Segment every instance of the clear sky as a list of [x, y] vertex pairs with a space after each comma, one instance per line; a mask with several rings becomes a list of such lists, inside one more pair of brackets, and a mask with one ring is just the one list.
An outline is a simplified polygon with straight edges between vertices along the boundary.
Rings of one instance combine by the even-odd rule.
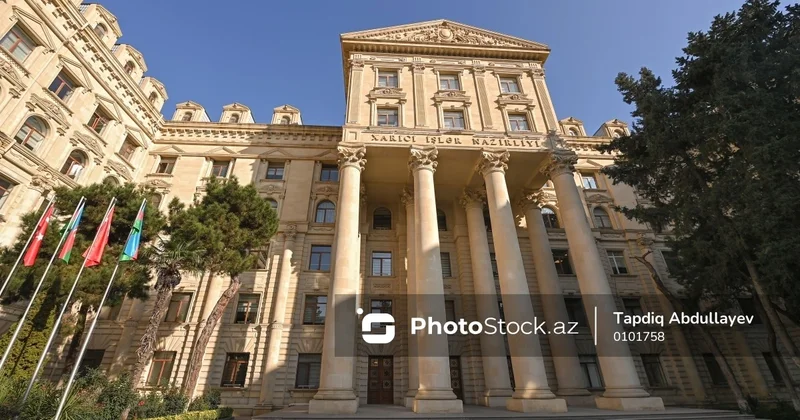
[[342, 125], [344, 112], [343, 78], [339, 34], [348, 32], [443, 18], [550, 45], [552, 52], [545, 65], [547, 83], [559, 118], [573, 116], [584, 121], [587, 131], [592, 134], [602, 122], [615, 118], [630, 121], [630, 110], [616, 90], [614, 79], [618, 72], [636, 73], [643, 66], [649, 67], [667, 81], [689, 31], [708, 30], [713, 16], [738, 9], [743, 0], [558, 0], [544, 1], [522, 0], [439, 0], [366, 1], [322, 0], [307, 1], [239, 0], [218, 1], [198, 0], [102, 0], [102, 4], [118, 17], [123, 33], [120, 42], [131, 44], [143, 54], [149, 69], [147, 73], [163, 82], [170, 98], [162, 110], [166, 117], [171, 118], [176, 103], [191, 100], [202, 104], [213, 121], [219, 119], [224, 104], [239, 102], [251, 107], [256, 122], [269, 122], [274, 107], [287, 103], [300, 108], [305, 124]]

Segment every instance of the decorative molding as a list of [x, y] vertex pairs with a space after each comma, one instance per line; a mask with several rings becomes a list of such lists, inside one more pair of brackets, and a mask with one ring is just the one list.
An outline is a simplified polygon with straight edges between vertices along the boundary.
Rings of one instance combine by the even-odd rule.
[[297, 234], [297, 225], [295, 224], [290, 224], [288, 225], [287, 225], [286, 229], [283, 233], [285, 242], [286, 241], [294, 241]]
[[124, 164], [117, 162], [113, 160], [108, 160], [106, 165], [104, 169], [108, 172], [112, 170], [120, 175], [128, 181], [132, 181], [132, 176], [128, 168]]
[[402, 192], [400, 198], [400, 199], [404, 206], [408, 207], [409, 206], [413, 206], [414, 202], [414, 193], [413, 188], [409, 187], [405, 187]]
[[614, 202], [614, 200], [613, 199], [605, 195], [601, 194], [594, 194], [592, 195], [587, 197], [586, 200], [587, 203], [596, 204], [602, 204], [600, 203], [609, 204]]
[[338, 195], [338, 185], [321, 185], [314, 188], [314, 193], [318, 195], [329, 196], [333, 196]]
[[486, 201], [486, 191], [482, 189], [469, 188], [465, 188], [462, 193], [459, 197], [458, 201], [461, 206], [465, 208], [475, 207], [482, 208]]
[[508, 167], [508, 162], [510, 158], [510, 154], [507, 150], [495, 151], [481, 150], [481, 159], [476, 170], [484, 176], [489, 173], [498, 171], [501, 172], [505, 172]]
[[394, 99], [398, 100], [402, 105], [406, 100], [406, 93], [403, 92], [401, 88], [381, 87], [376, 87], [369, 92], [368, 97], [370, 101], [374, 101], [379, 98]]
[[9, 92], [14, 98], [18, 98], [21, 96], [21, 92], [25, 90], [25, 85], [22, 81], [12, 63], [4, 59], [0, 59], [0, 77], [4, 78], [9, 81], [12, 86]]
[[471, 96], [466, 95], [466, 91], [458, 90], [440, 90], [435, 93], [433, 98], [435, 103], [440, 103], [444, 101], [453, 101], [464, 102], [466, 105], [471, 104]]
[[541, 172], [551, 179], [556, 176], [561, 174], [574, 172], [574, 165], [577, 164], [578, 158], [575, 152], [563, 149], [557, 149], [549, 153], [550, 161], [546, 166], [540, 170]]
[[[52, 120], [53, 120], [63, 127], [68, 127], [69, 123], [63, 113], [60, 107], [54, 103], [33, 93], [30, 96], [30, 100], [25, 104], [32, 112], [37, 107], [43, 110], [46, 116]], [[62, 136], [65, 132], [61, 129]]]
[[437, 156], [438, 158], [438, 150], [435, 146], [423, 147], [415, 147], [411, 146], [408, 166], [412, 172], [424, 169], [434, 172], [438, 165]]
[[365, 170], [365, 165], [367, 161], [365, 158], [366, 150], [365, 146], [343, 146], [337, 146], [338, 162], [339, 167], [342, 168], [349, 166], [357, 167], [361, 171]]
[[513, 105], [523, 105], [533, 107], [533, 99], [529, 98], [526, 94], [520, 93], [503, 93], [498, 96], [497, 102], [500, 106]]
[[104, 153], [102, 147], [99, 142], [95, 139], [84, 134], [80, 132], [76, 131], [71, 139], [71, 143], [76, 146], [79, 143], [83, 145], [88, 149], [100, 157], [104, 157]]

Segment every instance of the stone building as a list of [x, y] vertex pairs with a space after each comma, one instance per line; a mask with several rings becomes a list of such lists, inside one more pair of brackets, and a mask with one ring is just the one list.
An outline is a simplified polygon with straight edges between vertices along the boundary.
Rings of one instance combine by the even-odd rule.
[[[612, 326], [595, 344], [587, 326], [596, 306], [606, 315], [617, 308], [631, 314], [669, 310], [643, 266], [633, 258], [645, 254], [667, 279], [670, 257], [662, 236], [614, 211], [615, 206], [635, 205], [637, 197], [630, 187], [614, 184], [598, 171], [612, 161], [594, 148], [627, 131], [626, 124], [613, 118], [590, 136], [578, 118], [558, 119], [548, 92], [543, 66], [551, 50], [545, 45], [442, 19], [341, 35], [346, 100], [343, 126], [303, 125], [300, 110], [288, 104], [276, 107], [268, 123], [256, 122], [247, 105], [227, 104], [216, 122], [198, 102], [180, 102], [169, 121], [160, 114], [167, 90], [147, 73], [143, 56], [132, 46], [115, 43], [122, 34], [116, 18], [101, 5], [65, 0], [7, 0], [0, 10], [0, 244], [9, 245], [18, 234], [21, 214], [37, 209], [54, 186], [128, 181], [153, 185], [161, 203], [177, 198], [188, 203], [202, 194], [207, 177], [235, 177], [254, 184], [279, 213], [280, 229], [268, 249], [254, 251], [258, 257], [209, 344], [196, 392], [220, 388], [224, 402], [246, 415], [308, 402], [312, 413], [354, 412], [359, 404], [404, 404], [419, 412], [459, 412], [464, 404], [479, 404], [519, 411], [563, 411], [576, 404], [628, 410], [730, 402], [719, 368], [699, 339], [679, 330], [668, 330], [664, 341], [628, 343], [612, 339], [623, 328]], [[139, 386], [146, 390], [183, 381], [193, 340], [227, 282], [222, 278], [186, 278], [177, 289], [159, 336], [159, 347]], [[131, 366], [153, 302], [127, 299], [119, 307], [106, 308], [83, 363], [117, 373]], [[419, 314], [441, 320], [499, 318], [519, 322], [532, 319], [580, 321], [581, 336], [408, 335], [410, 315]], [[763, 399], [784, 395], [760, 325], [720, 333], [730, 364], [746, 391]], [[366, 344], [356, 332], [359, 319], [334, 312], [334, 304], [391, 313], [397, 321], [397, 336], [390, 344]], [[14, 309], [5, 307], [6, 329]], [[754, 309], [743, 299], [744, 313]]]

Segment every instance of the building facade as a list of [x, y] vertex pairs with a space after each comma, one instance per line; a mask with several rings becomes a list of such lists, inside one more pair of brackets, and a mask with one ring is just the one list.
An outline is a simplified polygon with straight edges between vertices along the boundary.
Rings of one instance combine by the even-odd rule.
[[[670, 330], [664, 341], [627, 343], [612, 339], [623, 327], [613, 327], [594, 342], [588, 327], [591, 311], [638, 313], [670, 310], [644, 266], [634, 259], [645, 255], [666, 279], [670, 257], [663, 237], [616, 211], [615, 206], [634, 206], [638, 199], [631, 187], [615, 185], [599, 171], [613, 160], [594, 148], [629, 130], [623, 122], [611, 119], [590, 136], [578, 118], [558, 119], [548, 91], [543, 67], [550, 51], [545, 45], [445, 20], [342, 34], [341, 41], [346, 100], [343, 126], [304, 126], [299, 109], [287, 104], [275, 108], [268, 124], [255, 121], [248, 107], [234, 102], [214, 122], [199, 103], [182, 102], [168, 121], [160, 114], [167, 92], [147, 71], [143, 56], [131, 46], [115, 43], [122, 33], [115, 17], [101, 5], [64, 0], [7, 0], [0, 5], [0, 242], [8, 246], [18, 234], [21, 215], [38, 208], [55, 185], [132, 182], [154, 186], [162, 204], [176, 198], [187, 203], [202, 195], [207, 177], [235, 177], [254, 184], [278, 211], [280, 226], [268, 249], [257, 250], [256, 266], [242, 276], [242, 286], [212, 337], [195, 394], [220, 388], [224, 403], [246, 415], [308, 402], [310, 412], [347, 413], [364, 404], [404, 404], [419, 412], [459, 412], [464, 404], [479, 404], [519, 411], [564, 411], [574, 404], [628, 410], [731, 402], [720, 371], [699, 338], [680, 330]], [[194, 339], [226, 285], [226, 278], [188, 278], [177, 287], [159, 335], [159, 346], [139, 386], [144, 391], [183, 381]], [[116, 374], [131, 367], [153, 302], [126, 299], [120, 306], [104, 310], [83, 362]], [[733, 370], [747, 392], [764, 400], [783, 396], [761, 325], [718, 333]], [[583, 335], [408, 335], [410, 316], [431, 316], [436, 320], [500, 318], [520, 322], [537, 317], [578, 322]], [[333, 307], [392, 313], [399, 333], [390, 344], [367, 344], [356, 333], [360, 320]], [[15, 309], [6, 307], [6, 329]], [[742, 312], [754, 310], [743, 300]]]

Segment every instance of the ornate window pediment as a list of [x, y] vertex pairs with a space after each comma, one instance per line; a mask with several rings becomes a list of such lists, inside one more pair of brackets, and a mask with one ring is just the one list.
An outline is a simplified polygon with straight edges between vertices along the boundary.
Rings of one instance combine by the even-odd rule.
[[111, 160], [109, 160], [104, 168], [106, 172], [111, 172], [112, 170], [130, 182], [132, 180], [132, 176], [129, 169], [122, 163]]
[[[33, 111], [37, 108], [41, 109], [48, 118], [54, 121], [63, 127], [68, 127], [69, 124], [61, 108], [56, 104], [49, 100], [32, 93], [30, 99], [26, 104], [29, 110]], [[57, 130], [61, 135], [65, 134], [64, 128], [58, 128]]]
[[81, 144], [89, 150], [98, 156], [103, 157], [104, 155], [101, 144], [94, 138], [84, 134], [80, 132], [75, 132], [72, 137], [71, 142], [75, 147]]
[[511, 104], [516, 105], [520, 105], [533, 106], [533, 99], [529, 98], [526, 94], [522, 93], [503, 93], [498, 96], [497, 102], [502, 106]]
[[16, 6], [12, 6], [12, 19], [16, 19], [22, 23], [27, 31], [27, 34], [31, 36], [49, 51], [54, 51], [53, 42], [48, 29], [46, 29], [44, 24], [35, 16]]
[[461, 102], [467, 104], [471, 104], [471, 96], [466, 95], [466, 91], [460, 90], [439, 90], [434, 95], [434, 102], [441, 103], [439, 102], [450, 101]]
[[0, 58], [0, 76], [8, 81], [12, 86], [12, 87], [9, 91], [15, 98], [20, 96], [21, 92], [25, 90], [25, 85], [22, 81], [15, 68], [13, 63], [3, 58]]
[[377, 99], [395, 99], [404, 103], [406, 99], [406, 94], [401, 88], [391, 87], [376, 87], [368, 94], [368, 98], [373, 101]]

